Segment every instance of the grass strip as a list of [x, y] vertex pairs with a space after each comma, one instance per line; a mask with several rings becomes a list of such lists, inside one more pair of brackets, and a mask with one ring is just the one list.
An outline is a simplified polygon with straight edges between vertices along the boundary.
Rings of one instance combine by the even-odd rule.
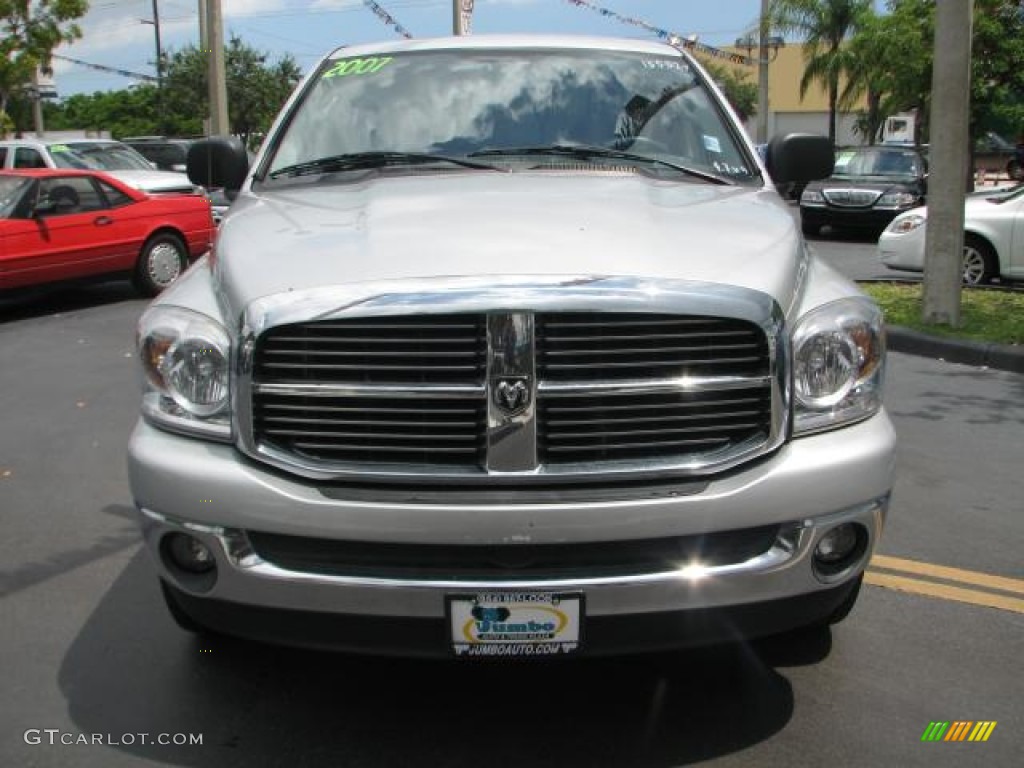
[[1024, 293], [992, 290], [964, 288], [962, 293], [961, 316], [962, 328], [952, 328], [948, 326], [927, 324], [921, 320], [922, 284], [878, 283], [860, 283], [862, 290], [876, 300], [883, 310], [887, 323], [938, 336], [1004, 344], [1024, 344]]

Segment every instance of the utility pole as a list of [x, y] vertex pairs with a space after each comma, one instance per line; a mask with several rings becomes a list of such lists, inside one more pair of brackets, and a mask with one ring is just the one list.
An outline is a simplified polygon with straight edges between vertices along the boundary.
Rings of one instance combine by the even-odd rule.
[[152, 24], [154, 28], [156, 59], [155, 65], [157, 82], [157, 91], [156, 100], [158, 132], [162, 134], [165, 132], [163, 102], [163, 74], [162, 51], [158, 5], [158, 0], [152, 0], [153, 14], [153, 20], [141, 19], [143, 24]]
[[757, 32], [751, 31], [736, 39], [735, 47], [746, 50], [749, 63], [757, 49], [758, 83], [758, 102], [755, 129], [755, 139], [758, 144], [767, 143], [769, 128], [769, 65], [778, 55], [778, 50], [786, 45], [782, 37], [771, 35], [772, 26], [771, 11], [772, 0], [762, 0]]
[[453, 34], [457, 36], [470, 34], [471, 18], [474, 7], [474, 0], [453, 0]]
[[[32, 109], [35, 132], [38, 137], [43, 138], [45, 129], [43, 115], [42, 94], [39, 79], [39, 67], [37, 64], [33, 69], [31, 77]], [[26, 15], [30, 12], [26, 2]], [[26, 22], [30, 21], [26, 18]]]
[[42, 94], [39, 81], [39, 68], [33, 68], [31, 85], [32, 103], [32, 108], [35, 132], [38, 137], [43, 138], [45, 130], [42, 101]]
[[207, 52], [209, 45], [209, 39], [207, 27], [208, 13], [207, 0], [198, 0], [199, 37], [200, 52]]
[[769, 8], [770, 0], [761, 0], [759, 23], [758, 68], [758, 109], [756, 133], [757, 144], [765, 144], [768, 140], [768, 119], [769, 103], [768, 99], [769, 85], [769, 61], [768, 50], [770, 30]]
[[930, 158], [922, 319], [927, 323], [937, 323], [957, 327], [960, 323], [964, 212], [964, 199], [967, 179], [969, 106], [973, 0], [966, 2], [936, 2], [936, 13], [931, 113]]
[[[208, 56], [209, 52], [208, 15], [208, 7], [207, 0], [198, 0], [199, 49], [202, 54]], [[212, 135], [211, 128], [211, 123], [209, 110], [202, 117], [202, 131], [204, 136], [208, 136]], [[209, 66], [206, 71], [209, 72]]]
[[211, 125], [210, 132], [214, 135], [228, 135], [230, 131], [228, 115], [223, 26], [221, 6], [221, 0], [206, 0], [209, 67], [209, 93]]

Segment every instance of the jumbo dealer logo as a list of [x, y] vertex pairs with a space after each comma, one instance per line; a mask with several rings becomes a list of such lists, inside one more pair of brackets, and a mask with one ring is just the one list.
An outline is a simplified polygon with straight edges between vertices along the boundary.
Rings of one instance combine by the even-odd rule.
[[489, 607], [480, 605], [474, 606], [471, 613], [472, 618], [463, 624], [463, 636], [468, 643], [495, 642], [533, 642], [555, 640], [569, 623], [569, 617], [562, 611], [552, 606], [539, 604], [527, 606], [516, 606], [514, 610], [504, 606]]

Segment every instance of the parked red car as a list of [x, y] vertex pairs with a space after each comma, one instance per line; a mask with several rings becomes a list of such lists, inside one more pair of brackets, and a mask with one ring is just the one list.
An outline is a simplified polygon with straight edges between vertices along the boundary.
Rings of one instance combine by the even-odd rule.
[[60, 169], [27, 169], [0, 171], [0, 291], [43, 284], [120, 273], [130, 276], [140, 292], [153, 296], [171, 284], [187, 267], [191, 260], [208, 251], [215, 231], [209, 202], [204, 196], [179, 194], [151, 195], [126, 185], [101, 172]]

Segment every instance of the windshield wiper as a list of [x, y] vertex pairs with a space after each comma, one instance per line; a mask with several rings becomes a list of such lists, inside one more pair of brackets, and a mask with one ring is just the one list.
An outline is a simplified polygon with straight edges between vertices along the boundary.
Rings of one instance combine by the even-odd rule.
[[556, 144], [552, 145], [485, 149], [469, 153], [468, 157], [532, 155], [562, 156], [583, 159], [599, 158], [606, 159], [616, 159], [634, 162], [660, 165], [693, 177], [717, 184], [728, 185], [733, 183], [720, 176], [663, 159], [600, 146], [569, 144]]
[[270, 178], [293, 177], [318, 173], [377, 168], [387, 166], [412, 165], [436, 163], [446, 163], [468, 168], [504, 172], [505, 170], [492, 165], [449, 156], [425, 153], [392, 151], [367, 151], [329, 156], [284, 167], [269, 174]]

